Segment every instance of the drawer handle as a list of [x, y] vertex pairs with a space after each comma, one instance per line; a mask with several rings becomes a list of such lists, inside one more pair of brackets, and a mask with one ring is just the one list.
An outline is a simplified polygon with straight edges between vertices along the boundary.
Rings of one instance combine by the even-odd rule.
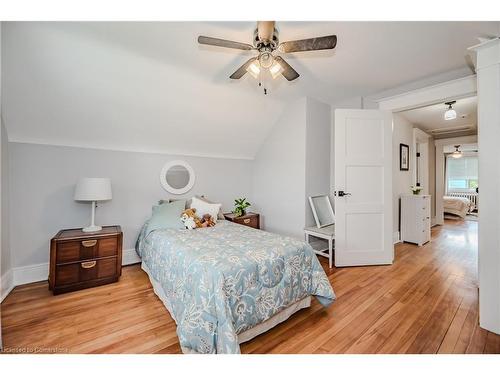
[[249, 219], [245, 219], [242, 221], [246, 224], [249, 224], [251, 220]]
[[82, 268], [87, 269], [93, 268], [96, 264], [96, 261], [91, 261], [87, 262], [82, 262], [81, 265]]
[[86, 240], [88, 241], [83, 241], [81, 242], [82, 246], [87, 247], [92, 247], [96, 245], [97, 241], [98, 240]]

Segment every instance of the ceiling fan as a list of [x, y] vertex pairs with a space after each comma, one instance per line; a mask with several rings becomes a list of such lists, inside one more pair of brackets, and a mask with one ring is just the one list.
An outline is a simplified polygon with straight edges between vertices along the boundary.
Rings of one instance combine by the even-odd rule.
[[198, 43], [208, 45], [244, 50], [254, 50], [258, 52], [257, 56], [253, 57], [248, 60], [229, 77], [232, 79], [240, 79], [248, 72], [257, 79], [261, 80], [261, 72], [268, 70], [274, 80], [277, 76], [282, 75], [289, 81], [293, 81], [299, 77], [299, 73], [288, 64], [278, 53], [290, 53], [306, 51], [322, 50], [335, 48], [337, 41], [336, 35], [331, 35], [306, 39], [289, 41], [280, 43], [278, 30], [275, 27], [275, 21], [259, 21], [254, 32], [252, 44], [243, 43], [222, 39], [204, 36], [198, 36]]

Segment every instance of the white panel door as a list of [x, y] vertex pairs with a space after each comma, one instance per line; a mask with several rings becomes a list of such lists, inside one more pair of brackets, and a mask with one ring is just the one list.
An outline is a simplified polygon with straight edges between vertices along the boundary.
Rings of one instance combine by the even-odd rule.
[[336, 109], [335, 114], [335, 205], [336, 217], [335, 240], [335, 263], [336, 267], [347, 266], [389, 264], [393, 263], [394, 253], [392, 237], [392, 116], [390, 112], [375, 110], [352, 110]]

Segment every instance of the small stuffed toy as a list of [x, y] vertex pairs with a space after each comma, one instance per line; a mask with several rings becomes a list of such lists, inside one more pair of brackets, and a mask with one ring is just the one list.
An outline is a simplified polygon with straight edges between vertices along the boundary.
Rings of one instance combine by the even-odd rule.
[[215, 226], [215, 223], [211, 215], [210, 214], [207, 214], [203, 215], [201, 222], [202, 223], [202, 227], [211, 227]]
[[202, 224], [200, 219], [196, 214], [196, 209], [192, 208], [187, 209], [182, 212], [181, 216], [181, 220], [185, 226], [189, 230], [198, 228], [202, 227]]

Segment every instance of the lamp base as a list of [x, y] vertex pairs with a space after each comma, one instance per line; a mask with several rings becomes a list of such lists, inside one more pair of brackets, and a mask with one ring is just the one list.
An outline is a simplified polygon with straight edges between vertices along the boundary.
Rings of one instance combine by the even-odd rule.
[[95, 232], [103, 230], [101, 226], [92, 225], [87, 227], [86, 227], [81, 230], [84, 232]]

